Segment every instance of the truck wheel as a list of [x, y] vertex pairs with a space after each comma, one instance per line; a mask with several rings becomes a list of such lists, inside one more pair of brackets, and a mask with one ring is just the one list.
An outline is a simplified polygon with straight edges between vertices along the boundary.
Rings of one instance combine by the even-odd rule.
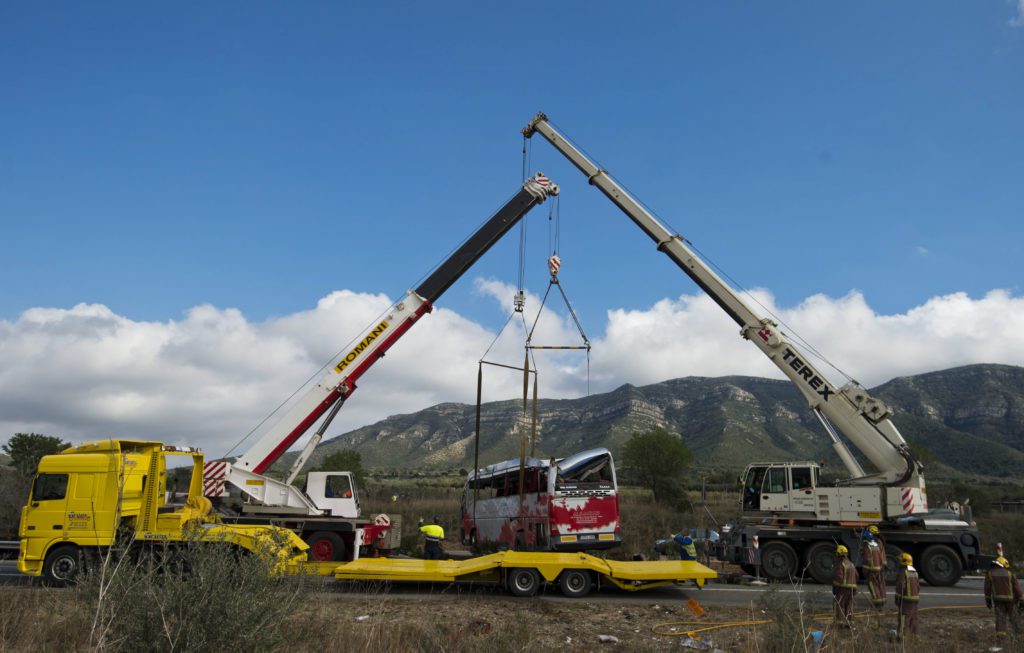
[[952, 586], [959, 580], [963, 570], [961, 561], [957, 553], [949, 547], [944, 545], [932, 545], [925, 549], [921, 557], [920, 568], [921, 576], [932, 586]]
[[337, 533], [326, 531], [321, 531], [313, 534], [307, 541], [310, 547], [309, 556], [310, 560], [320, 562], [341, 561], [345, 560], [346, 549], [345, 544], [341, 537]]
[[515, 568], [507, 571], [507, 586], [509, 590], [514, 596], [521, 597], [530, 597], [535, 595], [539, 591], [540, 585], [540, 578], [539, 574], [536, 570], [527, 568]]
[[777, 541], [768, 543], [761, 548], [761, 571], [767, 578], [777, 581], [788, 581], [797, 575], [798, 557], [793, 547], [786, 543]]
[[83, 571], [84, 565], [84, 560], [81, 550], [75, 545], [65, 544], [53, 548], [47, 555], [44, 563], [43, 572], [44, 582], [56, 586], [65, 586], [74, 583]]
[[901, 566], [900, 558], [903, 552], [903, 550], [893, 545], [886, 545], [885, 550], [886, 557], [885, 562], [885, 582], [893, 585], [897, 579], [897, 574]]
[[835, 546], [830, 542], [817, 542], [808, 547], [804, 557], [806, 570], [814, 580], [823, 585], [831, 585], [833, 579], [835, 559]]
[[568, 569], [563, 571], [558, 580], [559, 589], [563, 595], [569, 598], [582, 598], [589, 594], [592, 587], [592, 579], [590, 574], [587, 570], [573, 569]]

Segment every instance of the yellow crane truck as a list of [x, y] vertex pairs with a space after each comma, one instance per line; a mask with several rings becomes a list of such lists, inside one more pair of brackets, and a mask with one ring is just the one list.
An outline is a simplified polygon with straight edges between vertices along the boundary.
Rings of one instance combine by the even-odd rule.
[[[41, 576], [55, 584], [69, 583], [87, 566], [95, 562], [114, 547], [137, 552], [152, 544], [169, 545], [189, 541], [215, 542], [253, 552], [267, 553], [277, 556], [281, 569], [305, 560], [308, 546], [290, 530], [267, 525], [220, 524], [211, 514], [211, 502], [203, 496], [202, 480], [204, 456], [200, 449], [169, 446], [159, 442], [110, 439], [82, 444], [41, 458], [27, 504], [23, 507], [19, 530], [20, 546], [17, 570], [30, 576]], [[192, 466], [187, 495], [175, 502], [173, 493], [168, 493], [168, 457], [191, 457]]]

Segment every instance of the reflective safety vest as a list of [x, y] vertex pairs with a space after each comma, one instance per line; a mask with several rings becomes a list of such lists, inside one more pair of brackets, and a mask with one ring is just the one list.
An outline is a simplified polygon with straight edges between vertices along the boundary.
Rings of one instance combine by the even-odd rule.
[[998, 602], [1013, 602], [1021, 599], [1021, 591], [1018, 583], [1011, 571], [1003, 568], [995, 568], [989, 570], [986, 576], [985, 589], [985, 594], [986, 598]]
[[695, 544], [690, 536], [682, 536], [678, 534], [673, 539], [679, 544], [681, 551], [681, 558], [685, 560], [697, 560], [697, 553]]
[[426, 536], [426, 540], [432, 542], [441, 542], [444, 538], [444, 531], [442, 527], [438, 525], [429, 524], [420, 527], [420, 531]]
[[907, 566], [902, 569], [897, 578], [897, 586], [896, 591], [897, 595], [901, 601], [914, 602], [919, 601], [920, 587], [920, 583], [918, 575], [915, 569], [911, 566]]
[[883, 559], [881, 550], [877, 543], [870, 542], [866, 542], [862, 549], [862, 567], [865, 572], [878, 571], [882, 571]]
[[834, 588], [851, 589], [856, 589], [857, 575], [856, 567], [845, 556], [839, 558], [836, 563], [833, 584]]

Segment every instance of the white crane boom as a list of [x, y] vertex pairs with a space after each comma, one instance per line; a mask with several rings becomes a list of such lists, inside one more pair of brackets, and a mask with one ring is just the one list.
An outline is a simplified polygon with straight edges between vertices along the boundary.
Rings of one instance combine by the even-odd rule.
[[[832, 438], [834, 448], [853, 478], [849, 481], [858, 485], [893, 485], [923, 487], [920, 466], [910, 453], [906, 442], [889, 419], [893, 411], [884, 402], [870, 395], [866, 389], [852, 381], [838, 388], [828, 381], [769, 318], [760, 316], [690, 248], [682, 237], [669, 231], [605, 171], [597, 166], [569, 141], [552, 127], [545, 114], [539, 113], [522, 131], [527, 138], [538, 132], [559, 151], [656, 243], [657, 249], [663, 252], [702, 288], [740, 327], [741, 336], [755, 344], [799, 389]], [[877, 473], [867, 475], [838, 436], [836, 429], [847, 437], [877, 469]]]

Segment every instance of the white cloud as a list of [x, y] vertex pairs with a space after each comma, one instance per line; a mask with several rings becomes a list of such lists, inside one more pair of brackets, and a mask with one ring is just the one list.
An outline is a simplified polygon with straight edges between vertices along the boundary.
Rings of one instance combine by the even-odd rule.
[[[104, 305], [81, 304], [69, 309], [33, 308], [14, 321], [0, 321], [0, 437], [29, 429], [79, 441], [104, 437], [148, 438], [200, 446], [215, 456], [225, 452], [333, 355], [391, 305], [388, 297], [340, 290], [320, 300], [314, 309], [259, 323], [250, 322], [237, 310], [197, 305], [181, 321], [143, 322], [116, 314]], [[1024, 299], [999, 290], [975, 300], [962, 293], [936, 297], [904, 314], [878, 315], [857, 291], [839, 299], [816, 295], [791, 308], [777, 309], [770, 294], [759, 290], [754, 295], [832, 360], [869, 386], [895, 377], [981, 361], [1024, 365]], [[610, 310], [603, 335], [593, 339], [591, 378], [593, 392], [606, 391], [626, 382], [640, 385], [683, 376], [740, 374], [781, 377], [776, 368], [738, 335], [738, 327], [705, 295], [687, 295], [663, 300], [644, 310]], [[497, 334], [454, 312], [440, 308], [419, 323], [365, 378], [330, 430], [331, 435], [399, 413], [413, 412], [442, 401], [475, 401], [477, 363]], [[586, 392], [586, 356], [581, 352], [536, 352], [543, 397], [573, 397]], [[547, 345], [579, 344], [580, 337], [558, 298], [549, 300], [532, 342]], [[487, 356], [487, 360], [517, 366], [522, 364], [524, 331], [518, 315]], [[514, 371], [486, 369], [484, 400], [517, 398], [523, 378]], [[477, 291], [499, 311], [510, 314], [514, 287], [491, 280], [477, 280]], [[529, 296], [525, 323], [530, 326], [541, 299]], [[838, 374], [819, 365], [834, 382], [842, 382]]]
[[1024, 27], [1024, 0], [1016, 0], [1015, 4], [1017, 12], [1015, 16], [1010, 19], [1008, 23], [1011, 27]]

